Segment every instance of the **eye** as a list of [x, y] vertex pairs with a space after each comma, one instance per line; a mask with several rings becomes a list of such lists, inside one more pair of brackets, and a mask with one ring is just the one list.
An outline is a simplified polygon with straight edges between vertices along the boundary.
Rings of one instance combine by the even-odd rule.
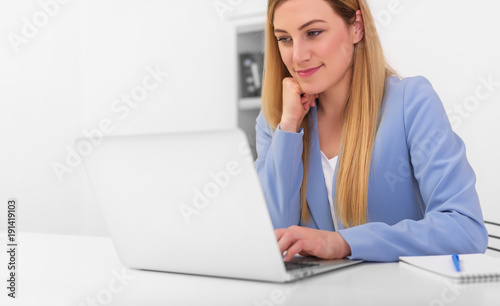
[[291, 38], [287, 37], [281, 37], [277, 38], [277, 41], [283, 43], [289, 43], [291, 40]]
[[319, 31], [320, 30], [316, 31], [308, 31], [307, 34], [308, 37], [315, 37], [321, 34], [324, 31]]

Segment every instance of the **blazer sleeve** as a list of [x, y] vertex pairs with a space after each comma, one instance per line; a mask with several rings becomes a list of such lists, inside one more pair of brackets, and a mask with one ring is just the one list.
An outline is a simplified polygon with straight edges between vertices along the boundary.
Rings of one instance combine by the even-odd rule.
[[[425, 255], [484, 252], [487, 246], [487, 232], [484, 224], [478, 196], [475, 189], [475, 175], [466, 157], [465, 144], [452, 130], [441, 101], [429, 82], [423, 77], [409, 78], [404, 91], [404, 125], [410, 159], [417, 187], [425, 206], [424, 218], [420, 220], [403, 220], [393, 225], [378, 222], [368, 223], [339, 231], [352, 249], [351, 257], [371, 261], [397, 261], [399, 256], [410, 255]], [[422, 147], [426, 149], [422, 155]]]
[[257, 116], [256, 125], [256, 139], [257, 159], [255, 164], [270, 214], [274, 228], [285, 228], [290, 226], [299, 224], [300, 216], [300, 187], [302, 182], [303, 172], [302, 154], [303, 146], [303, 132], [302, 128], [298, 133], [291, 133], [279, 130], [279, 124], [274, 132], [264, 118], [262, 112]]

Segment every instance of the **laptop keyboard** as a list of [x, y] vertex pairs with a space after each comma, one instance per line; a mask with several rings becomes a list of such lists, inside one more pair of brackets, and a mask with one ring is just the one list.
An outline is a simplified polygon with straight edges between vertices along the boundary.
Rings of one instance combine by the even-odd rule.
[[287, 271], [298, 269], [311, 267], [320, 265], [316, 262], [304, 262], [306, 261], [299, 262], [295, 261], [297, 262], [285, 262], [285, 267]]

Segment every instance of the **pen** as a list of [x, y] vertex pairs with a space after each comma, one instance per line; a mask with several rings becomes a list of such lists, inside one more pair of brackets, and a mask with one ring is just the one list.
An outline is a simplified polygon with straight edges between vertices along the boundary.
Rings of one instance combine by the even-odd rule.
[[458, 255], [453, 253], [452, 258], [456, 271], [459, 272], [461, 271], [460, 266], [460, 259]]

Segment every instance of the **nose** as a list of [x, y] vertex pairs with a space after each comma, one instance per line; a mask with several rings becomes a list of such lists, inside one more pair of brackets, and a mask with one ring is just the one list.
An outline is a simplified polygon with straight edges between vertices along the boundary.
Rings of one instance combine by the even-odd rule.
[[300, 63], [305, 62], [311, 59], [311, 53], [308, 44], [306, 43], [307, 42], [295, 41], [293, 49], [293, 58], [296, 63]]

